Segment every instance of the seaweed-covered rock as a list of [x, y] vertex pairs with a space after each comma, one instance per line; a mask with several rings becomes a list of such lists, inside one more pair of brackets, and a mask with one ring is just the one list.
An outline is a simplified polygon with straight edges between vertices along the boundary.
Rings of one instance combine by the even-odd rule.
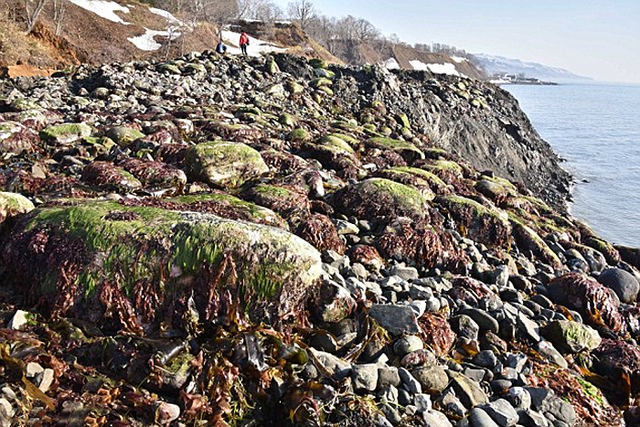
[[407, 185], [411, 186], [421, 191], [427, 200], [432, 200], [436, 194], [448, 194], [450, 191], [449, 187], [439, 178], [435, 175], [422, 169], [410, 167], [393, 167], [395, 168], [386, 169], [376, 173], [375, 176], [389, 179]]
[[62, 145], [77, 141], [83, 138], [91, 136], [92, 132], [92, 128], [88, 125], [84, 123], [66, 123], [58, 125], [50, 126], [42, 130], [40, 133], [41, 138], [48, 142]]
[[106, 136], [115, 142], [118, 146], [122, 147], [126, 147], [130, 145], [134, 140], [141, 138], [145, 136], [142, 132], [136, 129], [128, 127], [122, 126], [115, 126], [107, 132]]
[[212, 214], [226, 219], [246, 221], [257, 224], [268, 225], [284, 229], [288, 229], [288, 225], [280, 216], [270, 209], [240, 199], [234, 196], [221, 192], [212, 192], [214, 193], [187, 195], [167, 198], [163, 199], [155, 198], [147, 198], [126, 200], [122, 203], [128, 206], [143, 206], [156, 207], [169, 210], [178, 211], [186, 211]]
[[543, 262], [550, 265], [555, 268], [558, 269], [563, 265], [557, 254], [551, 250], [544, 240], [532, 229], [526, 225], [518, 218], [511, 214], [509, 218], [512, 228], [512, 233], [519, 248], [524, 251], [530, 251]]
[[254, 179], [267, 172], [268, 168], [258, 152], [245, 144], [225, 141], [217, 141], [198, 144], [188, 149], [185, 156], [185, 165], [188, 172], [193, 179], [201, 179], [210, 184], [220, 186], [238, 187], [247, 181]]
[[16, 286], [23, 286], [34, 301], [38, 301], [48, 313], [67, 315], [104, 323], [114, 318], [121, 329], [142, 333], [144, 328], [152, 334], [163, 319], [173, 319], [175, 328], [184, 330], [191, 327], [183, 321], [187, 312], [196, 324], [198, 319], [227, 322], [245, 313], [253, 321], [271, 322], [288, 313], [300, 304], [303, 296], [320, 275], [320, 256], [318, 251], [298, 237], [280, 229], [224, 219], [208, 214], [177, 212], [147, 207], [130, 207], [115, 203], [87, 201], [71, 206], [40, 208], [25, 216], [18, 225], [0, 237], [7, 243], [2, 250], [3, 267]]
[[276, 185], [262, 184], [258, 184], [247, 189], [244, 193], [244, 197], [259, 205], [264, 206], [276, 212], [293, 225], [297, 224], [310, 213], [310, 202], [306, 192], [297, 187], [284, 185], [280, 186]]
[[334, 135], [326, 135], [319, 140], [312, 143], [310, 142], [303, 144], [300, 153], [301, 156], [314, 158], [321, 162], [325, 168], [336, 170], [342, 178], [355, 178], [359, 176], [363, 176], [367, 173], [362, 170], [360, 161], [352, 147], [345, 141], [339, 137]]
[[383, 217], [389, 220], [400, 216], [404, 216], [418, 220], [422, 219], [425, 215], [426, 199], [418, 190], [412, 187], [382, 178], [371, 178], [349, 186], [334, 193], [333, 204], [338, 211], [347, 215], [353, 215], [359, 218], [379, 218]]
[[436, 202], [440, 206], [445, 209], [462, 228], [463, 231], [471, 238], [488, 245], [497, 246], [504, 246], [510, 241], [511, 233], [511, 228], [507, 214], [494, 208], [488, 208], [473, 200], [459, 196], [452, 195], [450, 196], [440, 196], [436, 198]]
[[97, 161], [88, 165], [83, 169], [82, 176], [82, 180], [88, 183], [110, 190], [132, 191], [142, 187], [142, 183], [130, 173], [122, 168], [115, 166], [111, 163], [103, 161]]
[[296, 235], [301, 237], [319, 250], [332, 250], [340, 254], [344, 254], [346, 247], [345, 243], [339, 236], [334, 224], [329, 217], [321, 214], [312, 214], [301, 221], [296, 231]]
[[369, 149], [375, 148], [375, 149], [392, 151], [398, 153], [406, 162], [410, 163], [416, 160], [423, 159], [425, 158], [424, 153], [411, 142], [381, 137], [374, 137], [366, 141], [365, 146]]
[[154, 188], [174, 188], [181, 189], [187, 184], [187, 177], [183, 171], [175, 167], [162, 162], [152, 161], [146, 161], [133, 158], [130, 158], [119, 165], [138, 179], [147, 187]]
[[630, 398], [634, 398], [640, 396], [640, 349], [635, 345], [622, 341], [607, 339], [603, 339], [599, 347], [592, 352], [597, 359], [593, 367], [594, 371], [608, 378], [613, 384], [610, 396], [614, 398], [613, 403], [621, 405], [627, 405]]
[[375, 242], [376, 247], [381, 255], [386, 258], [401, 259], [419, 268], [426, 269], [434, 267], [443, 267], [453, 271], [457, 271], [464, 266], [468, 258], [464, 252], [457, 248], [451, 236], [426, 220], [414, 221], [407, 218], [399, 218], [386, 226]]
[[550, 299], [556, 303], [578, 311], [594, 326], [605, 326], [615, 332], [620, 332], [624, 330], [625, 325], [622, 317], [619, 311], [615, 300], [608, 289], [594, 279], [588, 276], [576, 273], [569, 273], [553, 279], [550, 283], [548, 287]]
[[560, 351], [563, 352], [577, 353], [583, 351], [590, 351], [599, 346], [602, 340], [597, 331], [590, 327], [577, 322], [560, 320], [562, 321], [554, 321], [548, 324], [544, 329], [543, 335]]
[[38, 134], [21, 123], [9, 121], [0, 122], [0, 154], [8, 153], [11, 154], [19, 154], [23, 152], [32, 150], [34, 144], [38, 138]]

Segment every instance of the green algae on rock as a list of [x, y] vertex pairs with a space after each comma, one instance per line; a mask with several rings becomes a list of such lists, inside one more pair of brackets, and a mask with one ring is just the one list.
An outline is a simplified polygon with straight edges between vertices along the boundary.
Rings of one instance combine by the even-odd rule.
[[194, 179], [201, 179], [210, 184], [220, 186], [239, 187], [247, 181], [258, 177], [269, 170], [258, 151], [242, 143], [223, 141], [200, 143], [188, 149], [185, 156], [185, 164], [189, 175]]
[[406, 216], [418, 220], [424, 218], [427, 199], [415, 188], [383, 178], [370, 178], [355, 184], [350, 185], [338, 191], [334, 196], [334, 206], [337, 210], [346, 215], [353, 215], [359, 218], [366, 218], [387, 217], [389, 220], [399, 216]]
[[67, 144], [92, 135], [92, 128], [88, 125], [84, 123], [65, 123], [58, 125], [50, 126], [41, 131], [40, 134], [41, 138], [48, 142], [59, 144]]
[[436, 203], [445, 209], [452, 217], [463, 229], [469, 237], [488, 245], [495, 246], [503, 246], [509, 243], [511, 235], [511, 227], [508, 221], [508, 217], [506, 213], [495, 209], [488, 208], [473, 200], [461, 196], [450, 195], [436, 197]]
[[268, 225], [284, 229], [288, 229], [288, 225], [280, 216], [270, 209], [253, 203], [244, 201], [238, 198], [228, 194], [220, 192], [215, 193], [187, 195], [163, 199], [153, 198], [148, 198], [133, 200], [128, 200], [123, 203], [129, 206], [143, 206], [158, 207], [164, 209], [175, 211], [186, 211], [213, 214], [225, 219], [238, 220], [250, 222], [257, 224]]
[[115, 126], [107, 132], [106, 136], [115, 142], [118, 146], [122, 147], [126, 147], [132, 143], [135, 139], [142, 138], [146, 135], [138, 130], [124, 126]]
[[376, 137], [366, 140], [366, 146], [368, 147], [394, 151], [402, 156], [408, 163], [419, 159], [424, 159], [425, 157], [424, 153], [412, 143], [406, 141], [381, 137]]
[[[77, 205], [37, 209], [23, 218], [20, 224], [1, 238], [8, 243], [2, 250], [3, 263], [14, 283], [28, 290], [27, 294], [54, 315], [68, 315], [106, 323], [111, 318], [120, 323], [119, 329], [137, 333], [157, 331], [158, 322], [173, 318], [175, 328], [185, 330], [179, 319], [187, 309], [187, 299], [193, 299], [201, 320], [228, 321], [239, 313], [246, 313], [252, 321], [270, 323], [287, 314], [299, 304], [309, 287], [314, 284], [320, 273], [320, 256], [317, 250], [297, 236], [277, 228], [224, 219], [208, 214], [169, 211], [151, 207], [129, 207], [113, 202], [79, 201]], [[137, 315], [144, 321], [140, 325]]]
[[116, 166], [108, 162], [102, 161], [97, 161], [88, 165], [83, 169], [82, 176], [82, 180], [90, 184], [98, 186], [107, 190], [118, 190], [128, 192], [142, 188], [142, 183], [130, 173], [124, 169]]

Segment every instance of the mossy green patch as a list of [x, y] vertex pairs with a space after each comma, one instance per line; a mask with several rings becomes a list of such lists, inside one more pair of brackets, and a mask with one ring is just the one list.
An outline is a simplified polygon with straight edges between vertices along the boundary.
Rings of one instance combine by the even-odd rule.
[[[281, 227], [286, 227], [286, 223], [280, 216], [270, 209], [240, 199], [232, 195], [221, 193], [210, 193], [212, 194], [190, 195], [169, 198], [165, 200], [184, 206], [185, 210], [189, 210], [190, 205], [196, 205], [214, 203], [218, 204], [222, 208], [235, 211], [232, 215], [239, 216], [239, 219], [244, 219], [248, 217], [248, 221]], [[229, 216], [219, 215], [227, 218], [236, 219]]]
[[319, 142], [323, 147], [329, 150], [339, 153], [343, 153], [353, 155], [355, 155], [355, 151], [346, 141], [342, 139], [336, 134], [330, 135], [324, 135]]
[[603, 406], [607, 404], [601, 391], [595, 386], [589, 382], [581, 378], [576, 377], [576, 379], [582, 388], [583, 392], [595, 400], [597, 404]]
[[445, 196], [440, 196], [436, 199], [438, 204], [451, 214], [453, 218], [458, 224], [462, 232], [467, 234], [471, 238], [486, 244], [494, 246], [503, 246], [509, 244], [511, 235], [511, 227], [509, 222], [507, 213], [497, 209], [486, 207], [472, 199], [455, 195], [449, 195]]
[[381, 137], [376, 137], [366, 140], [366, 146], [395, 151], [408, 161], [411, 161], [425, 158], [424, 153], [413, 144], [409, 142], [405, 141]]
[[261, 156], [256, 150], [242, 143], [222, 141], [200, 143], [188, 149], [185, 156], [185, 162], [189, 174], [197, 179], [202, 179], [211, 184], [236, 187], [267, 172], [268, 168]]
[[117, 126], [112, 128], [107, 132], [106, 136], [112, 140], [121, 147], [125, 147], [135, 140], [141, 138], [145, 136], [143, 133], [136, 129], [131, 128], [123, 126]]
[[378, 192], [384, 193], [391, 196], [396, 203], [406, 209], [418, 212], [422, 211], [426, 201], [420, 191], [410, 186], [398, 183], [387, 179], [379, 178], [372, 178], [362, 182], [369, 184], [375, 188], [377, 193]]
[[40, 134], [41, 138], [47, 141], [63, 144], [75, 141], [92, 135], [92, 131], [91, 127], [83, 123], [65, 123], [65, 124], [50, 126], [41, 131]]
[[431, 185], [438, 187], [446, 187], [446, 183], [433, 173], [426, 171], [422, 169], [410, 167], [394, 167], [389, 170], [400, 173], [404, 173], [420, 177], [427, 181]]
[[330, 136], [338, 138], [343, 141], [347, 142], [351, 147], [355, 149], [361, 145], [360, 141], [351, 135], [344, 133], [332, 133], [327, 136]]
[[308, 131], [302, 128], [296, 128], [289, 133], [287, 139], [293, 141], [305, 141], [311, 138], [309, 134]]

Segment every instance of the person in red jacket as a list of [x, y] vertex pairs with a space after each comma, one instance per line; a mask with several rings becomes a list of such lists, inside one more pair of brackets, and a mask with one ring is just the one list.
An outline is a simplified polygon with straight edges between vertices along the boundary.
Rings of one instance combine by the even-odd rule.
[[249, 38], [247, 34], [243, 31], [242, 31], [239, 42], [241, 50], [243, 55], [247, 56], [247, 47], [249, 44]]

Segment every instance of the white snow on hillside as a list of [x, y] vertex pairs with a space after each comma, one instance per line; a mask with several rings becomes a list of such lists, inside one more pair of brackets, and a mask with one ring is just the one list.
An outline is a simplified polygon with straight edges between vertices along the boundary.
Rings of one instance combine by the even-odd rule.
[[167, 19], [168, 22], [174, 24], [183, 25], [182, 21], [181, 21], [175, 17], [169, 12], [165, 10], [151, 7], [150, 6], [149, 11], [153, 13], [161, 16]]
[[400, 69], [400, 65], [399, 64], [395, 58], [390, 58], [384, 62], [383, 65], [386, 69], [392, 70], [395, 69]]
[[451, 56], [451, 58], [454, 62], [459, 63], [461, 63], [467, 61], [467, 59], [463, 57], [453, 56]]
[[427, 71], [428, 69], [427, 64], [424, 63], [418, 60], [413, 60], [409, 61], [410, 64], [413, 68], [415, 70]]
[[139, 36], [128, 38], [127, 40], [134, 44], [138, 49], [146, 51], [154, 51], [160, 49], [162, 45], [156, 42], [154, 38], [156, 36], [163, 36], [168, 37], [172, 40], [182, 35], [178, 32], [150, 30], [145, 28], [145, 34]]
[[120, 5], [112, 1], [98, 0], [68, 0], [72, 3], [80, 7], [90, 11], [98, 15], [99, 16], [116, 23], [121, 23], [128, 26], [130, 24], [124, 21], [120, 17], [115, 14], [116, 11], [120, 11], [124, 13], [129, 13], [129, 8]]
[[443, 74], [466, 77], [460, 74], [456, 69], [454, 64], [449, 63], [435, 64], [434, 63], [426, 64], [418, 60], [409, 61], [410, 65], [416, 70], [420, 70], [429, 71], [435, 74]]
[[[271, 43], [257, 39], [249, 35], [249, 45], [247, 49], [248, 56], [260, 56], [261, 53], [280, 52], [286, 51], [286, 49], [278, 47]], [[227, 47], [227, 52], [233, 54], [241, 54], [241, 51], [239, 47], [239, 43], [240, 33], [226, 30], [222, 30], [222, 37]]]

